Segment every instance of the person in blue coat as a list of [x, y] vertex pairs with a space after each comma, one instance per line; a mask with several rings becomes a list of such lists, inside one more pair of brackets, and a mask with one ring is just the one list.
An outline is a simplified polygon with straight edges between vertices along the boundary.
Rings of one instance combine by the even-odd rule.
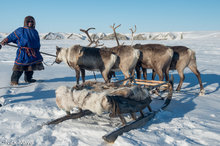
[[16, 54], [16, 56], [13, 68], [13, 72], [11, 76], [11, 85], [18, 85], [19, 81], [19, 79], [23, 73], [24, 71], [24, 78], [25, 82], [30, 83], [34, 82], [37, 80], [33, 79], [33, 74], [35, 70], [43, 70], [44, 68], [43, 64], [42, 63], [43, 59], [40, 53], [40, 40], [39, 35], [36, 29], [35, 28], [36, 23], [34, 17], [30, 16], [26, 16], [24, 20], [24, 27], [20, 27], [6, 37], [0, 44], [4, 45], [11, 42], [17, 44], [18, 48]]

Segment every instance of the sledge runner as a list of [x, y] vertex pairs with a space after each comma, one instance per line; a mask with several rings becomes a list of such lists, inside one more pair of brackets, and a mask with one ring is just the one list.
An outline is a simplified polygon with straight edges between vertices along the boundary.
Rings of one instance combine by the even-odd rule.
[[19, 79], [23, 73], [24, 71], [24, 78], [25, 82], [30, 83], [36, 82], [35, 78], [34, 80], [33, 78], [33, 74], [35, 70], [43, 70], [44, 68], [43, 64], [42, 63], [43, 59], [40, 53], [40, 40], [39, 35], [36, 29], [35, 28], [36, 23], [34, 17], [30, 16], [26, 16], [24, 20], [24, 27], [20, 27], [13, 32], [4, 39], [1, 43], [1, 45], [4, 45], [11, 42], [16, 43], [18, 47], [14, 64], [13, 68], [13, 72], [11, 76], [11, 85], [18, 85], [19, 81]]

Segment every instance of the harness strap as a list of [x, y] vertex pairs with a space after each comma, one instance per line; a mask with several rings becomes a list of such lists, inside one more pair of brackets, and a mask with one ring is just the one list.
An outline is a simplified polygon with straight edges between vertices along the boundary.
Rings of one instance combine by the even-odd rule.
[[22, 48], [26, 49], [25, 50], [28, 55], [28, 56], [32, 56], [36, 58], [36, 53], [34, 49], [33, 48], [25, 47], [20, 47]]

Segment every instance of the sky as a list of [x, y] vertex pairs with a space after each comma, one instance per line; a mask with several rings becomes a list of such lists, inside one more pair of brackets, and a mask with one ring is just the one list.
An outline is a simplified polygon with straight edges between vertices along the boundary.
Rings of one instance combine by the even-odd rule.
[[9, 33], [13, 31], [17, 28], [23, 26], [24, 17], [30, 15], [36, 19], [36, 28], [39, 33], [56, 32], [81, 33], [79, 29], [86, 29], [90, 27], [93, 27], [97, 29], [89, 31], [92, 33], [104, 32], [105, 33], [111, 33], [114, 31], [109, 27], [114, 24], [117, 25], [122, 24], [116, 31], [119, 33], [131, 33], [129, 29], [137, 25], [137, 32], [162, 32], [197, 31], [220, 31], [220, 0], [18, 0], [1, 0], [0, 25], [0, 32], [4, 32]]

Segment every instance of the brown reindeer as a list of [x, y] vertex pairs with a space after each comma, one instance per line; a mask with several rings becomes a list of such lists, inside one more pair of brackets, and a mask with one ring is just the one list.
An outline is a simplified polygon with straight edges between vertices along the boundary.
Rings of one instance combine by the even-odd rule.
[[[147, 78], [146, 69], [151, 68], [149, 69], [154, 69], [159, 76], [159, 80], [163, 80], [165, 73], [165, 77], [168, 82], [169, 78], [169, 69], [171, 61], [173, 54], [173, 50], [168, 47], [165, 46], [160, 44], [137, 44], [133, 46], [135, 49], [139, 49], [140, 51], [140, 57], [135, 69], [136, 69], [137, 74], [137, 78], [140, 79], [141, 77], [140, 68], [142, 68], [143, 72], [143, 76], [146, 81]], [[133, 40], [134, 34], [136, 31], [136, 24], [135, 26], [135, 30], [134, 30], [131, 28], [130, 27], [132, 40], [131, 47], [133, 44]]]
[[83, 47], [79, 45], [75, 45], [70, 48], [65, 48], [57, 47], [56, 53], [56, 57], [57, 56], [55, 61], [56, 63], [60, 63], [63, 61], [70, 67], [74, 69], [75, 69], [76, 73], [77, 84], [79, 84], [80, 70], [82, 73], [82, 79], [84, 83], [85, 81], [85, 70], [100, 71], [105, 81], [106, 82], [110, 82], [109, 77], [109, 72], [114, 65], [119, 61], [119, 57], [112, 52], [110, 51], [98, 48], [87, 47]]
[[[105, 50], [101, 50], [95, 47], [99, 46], [103, 46], [99, 44], [99, 39], [95, 40], [94, 38], [92, 39], [89, 34], [88, 31], [96, 28], [88, 28], [87, 30], [81, 29], [79, 30], [85, 33], [87, 33], [86, 34], [90, 43], [87, 47], [83, 47], [78, 45], [76, 45], [71, 48], [65, 48], [57, 47], [56, 55], [57, 55], [55, 62], [59, 63], [63, 61], [67, 63], [71, 68], [75, 69], [76, 74], [77, 84], [79, 84], [80, 72], [81, 72], [83, 82], [85, 82], [85, 69], [90, 70], [97, 70], [101, 71], [103, 77], [106, 82], [109, 82], [109, 72], [110, 68], [114, 65], [115, 62], [118, 59], [120, 59], [111, 52]], [[89, 47], [93, 44], [95, 44], [94, 48]], [[116, 60], [115, 60], [115, 56], [116, 58]], [[104, 63], [106, 62], [107, 64]]]
[[[127, 78], [134, 75], [134, 73], [135, 67], [139, 59], [140, 55], [140, 51], [131, 46], [127, 45], [120, 45], [117, 37], [116, 30], [117, 28], [121, 26], [121, 24], [115, 27], [115, 24], [112, 25], [114, 26], [110, 26], [113, 30], [117, 44], [117, 46], [110, 48], [105, 47], [104, 49], [106, 49], [110, 51], [115, 53], [115, 54], [119, 56], [120, 60], [119, 65], [118, 63], [118, 68], [115, 69], [114, 67], [110, 70], [112, 71], [111, 73], [112, 75], [114, 71], [118, 71], [120, 69], [126, 78]], [[124, 83], [125, 85], [125, 82]]]
[[87, 35], [88, 39], [88, 40], [90, 43], [91, 44], [87, 45], [89, 47], [93, 44], [95, 44], [94, 48], [95, 47], [102, 46], [105, 44], [99, 44], [99, 39], [100, 39], [99, 37], [96, 41], [95, 38], [91, 38], [91, 37], [88, 32], [89, 30], [94, 29], [96, 28], [88, 28], [87, 30], [81, 29], [79, 30], [85, 33]]
[[168, 82], [169, 78], [169, 70], [171, 62], [173, 55], [173, 50], [168, 47], [165, 46], [160, 44], [143, 44], [145, 45], [139, 44], [137, 44], [133, 46], [133, 47], [140, 50], [141, 52], [141, 54], [138, 62], [136, 66], [137, 78], [139, 78], [141, 77], [140, 68], [142, 68], [143, 72], [143, 76], [146, 81], [147, 78], [146, 69], [153, 69], [159, 76], [159, 80], [163, 80], [164, 76], [163, 74], [165, 73], [165, 77]]
[[[137, 62], [139, 58], [140, 52], [138, 49], [134, 49], [133, 47], [129, 46], [119, 45], [119, 42], [117, 38], [115, 29], [119, 27], [121, 25], [116, 26], [114, 25], [110, 27], [113, 29], [113, 30], [116, 37], [117, 42], [118, 46], [109, 48], [105, 47], [101, 48], [101, 49], [112, 52], [114, 54], [118, 56], [119, 58], [112, 68], [111, 67], [111, 72], [118, 71], [122, 71], [123, 74], [125, 78], [129, 78], [131, 73], [132, 76], [134, 74], [134, 70]], [[96, 45], [96, 47], [98, 43], [96, 43], [97, 41], [92, 40], [88, 33], [89, 28], [87, 31], [81, 29], [82, 32], [85, 32], [89, 39], [90, 43], [89, 45], [91, 45], [91, 42], [94, 42]], [[111, 78], [110, 74], [109, 76], [108, 75], [109, 79]], [[124, 82], [124, 83], [125, 84], [127, 81]]]
[[[196, 76], [198, 80], [200, 87], [200, 95], [204, 95], [205, 93], [204, 87], [203, 87], [201, 79], [200, 73], [197, 68], [196, 57], [196, 55], [194, 51], [189, 48], [188, 48], [184, 46], [169, 46], [174, 52], [174, 53], [170, 67], [170, 70], [177, 70], [178, 73], [180, 77], [180, 80], [177, 88], [176, 91], [180, 91], [181, 88], [184, 80], [185, 78], [184, 73], [183, 73], [185, 68], [188, 67]], [[152, 79], [154, 79], [156, 74], [153, 70]]]
[[110, 51], [114, 53], [118, 56], [119, 56], [120, 60], [119, 59], [119, 64], [115, 65], [111, 70], [112, 71], [122, 71], [122, 74], [123, 72], [125, 78], [127, 78], [134, 75], [134, 73], [135, 67], [138, 61], [140, 55], [140, 51], [137, 49], [132, 48], [134, 47], [122, 45], [120, 46], [118, 46], [110, 48], [106, 48], [104, 49]]

